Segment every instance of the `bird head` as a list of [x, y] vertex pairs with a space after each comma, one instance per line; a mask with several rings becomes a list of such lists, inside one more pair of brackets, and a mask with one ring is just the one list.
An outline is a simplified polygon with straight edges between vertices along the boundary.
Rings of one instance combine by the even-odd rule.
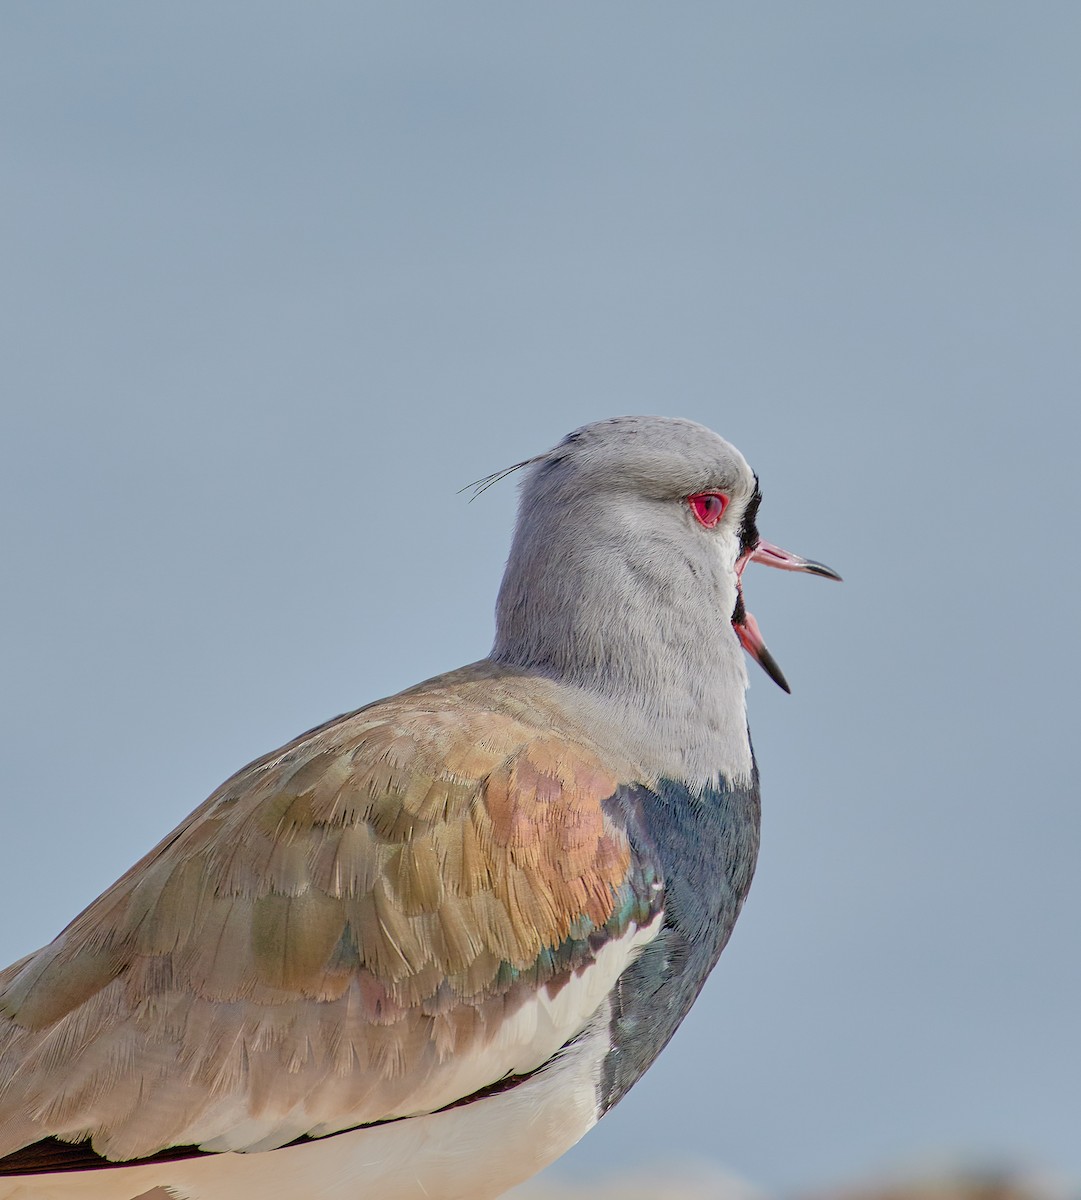
[[650, 648], [663, 653], [704, 643], [728, 624], [746, 651], [785, 692], [790, 690], [743, 599], [743, 573], [750, 562], [839, 580], [830, 568], [782, 549], [761, 538], [756, 524], [761, 495], [756, 475], [736, 448], [706, 427], [684, 419], [630, 416], [597, 421], [572, 432], [551, 450], [478, 482], [478, 491], [518, 468], [525, 468], [515, 540], [498, 605], [497, 657], [534, 667], [557, 664], [573, 651], [580, 670], [584, 661], [617, 676], [629, 655]]

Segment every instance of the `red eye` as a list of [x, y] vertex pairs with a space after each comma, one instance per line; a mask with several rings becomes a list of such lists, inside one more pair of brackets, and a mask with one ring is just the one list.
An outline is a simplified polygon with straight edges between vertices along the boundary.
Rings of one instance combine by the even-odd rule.
[[728, 497], [722, 493], [707, 492], [689, 496], [687, 500], [697, 520], [705, 527], [712, 528], [719, 522], [728, 504]]

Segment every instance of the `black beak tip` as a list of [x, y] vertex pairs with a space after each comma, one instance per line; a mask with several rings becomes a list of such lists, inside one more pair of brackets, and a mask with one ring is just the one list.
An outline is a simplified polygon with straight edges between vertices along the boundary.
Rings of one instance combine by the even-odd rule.
[[825, 578], [840, 582], [843, 582], [843, 578], [836, 571], [822, 563], [812, 560], [807, 560], [805, 570], [809, 573]]
[[787, 694], [791, 694], [791, 689], [780, 667], [769, 651], [764, 646], [756, 659], [769, 677]]

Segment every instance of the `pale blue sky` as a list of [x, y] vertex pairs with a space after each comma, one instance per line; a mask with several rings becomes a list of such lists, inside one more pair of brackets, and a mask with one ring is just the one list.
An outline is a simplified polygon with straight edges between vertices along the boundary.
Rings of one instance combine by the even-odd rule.
[[455, 490], [601, 416], [650, 411], [700, 419], [740, 445], [762, 478], [764, 536], [840, 569], [844, 588], [760, 570], [747, 579], [747, 599], [794, 688], [789, 699], [756, 672], [749, 703], [764, 785], [764, 850], [751, 898], [717, 974], [660, 1064], [558, 1170], [581, 1178], [629, 1163], [705, 1156], [771, 1189], [803, 1189], [933, 1154], [1042, 1164], [1081, 1177], [1078, 922], [1080, 821], [1076, 773], [1077, 557], [1081, 163], [1081, 8], [1071, 3], [832, 3], [258, 4], [10, 3], [0, 13], [4, 319], [0, 456], [2, 814], [0, 958], [7, 962], [43, 942], [240, 764], [326, 717], [486, 652], [516, 496], [510, 480], [470, 505]]

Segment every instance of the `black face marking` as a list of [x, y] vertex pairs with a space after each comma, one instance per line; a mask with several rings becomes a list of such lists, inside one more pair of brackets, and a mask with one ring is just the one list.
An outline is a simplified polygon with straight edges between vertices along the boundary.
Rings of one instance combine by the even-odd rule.
[[760, 537], [756, 523], [757, 514], [762, 498], [757, 475], [756, 474], [754, 492], [746, 507], [741, 523], [739, 535], [741, 556], [753, 550], [758, 544]]
[[733, 625], [743, 625], [746, 620], [746, 611], [741, 587], [737, 589], [737, 596], [731, 619]]

